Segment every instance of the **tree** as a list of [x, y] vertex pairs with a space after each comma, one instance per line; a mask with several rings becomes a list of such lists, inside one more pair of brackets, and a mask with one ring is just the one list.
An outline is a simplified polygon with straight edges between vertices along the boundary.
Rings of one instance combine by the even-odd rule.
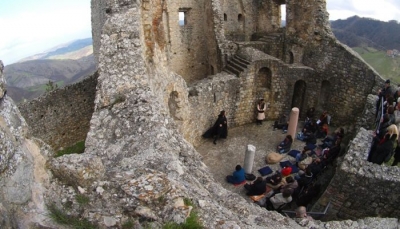
[[46, 92], [50, 92], [57, 89], [58, 87], [58, 85], [52, 81], [50, 79], [46, 85]]

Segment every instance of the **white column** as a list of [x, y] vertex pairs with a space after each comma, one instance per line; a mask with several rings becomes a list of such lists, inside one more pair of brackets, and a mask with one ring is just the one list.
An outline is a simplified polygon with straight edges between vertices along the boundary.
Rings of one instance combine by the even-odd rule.
[[252, 173], [252, 169], [254, 161], [256, 147], [252, 145], [247, 145], [246, 151], [245, 155], [244, 166], [245, 173], [250, 174]]

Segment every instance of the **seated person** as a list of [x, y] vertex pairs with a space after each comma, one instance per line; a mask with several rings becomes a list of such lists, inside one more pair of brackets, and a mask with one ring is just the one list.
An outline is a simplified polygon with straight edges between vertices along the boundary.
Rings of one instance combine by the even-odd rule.
[[316, 138], [325, 138], [327, 136], [328, 132], [328, 124], [323, 124], [322, 126], [318, 126], [315, 135]]
[[328, 149], [330, 150], [326, 150], [322, 157], [322, 159], [326, 164], [330, 164], [336, 159], [340, 152], [341, 148], [340, 143], [341, 145], [341, 140], [339, 137], [335, 142], [335, 144]]
[[246, 195], [251, 196], [257, 195], [261, 195], [265, 193], [266, 191], [266, 181], [261, 177], [257, 177], [257, 179], [251, 184], [245, 184], [244, 188], [248, 191], [247, 192]]
[[344, 136], [344, 130], [343, 128], [339, 128], [335, 130], [333, 134], [326, 137], [322, 140], [323, 144], [320, 146], [323, 148], [329, 148], [334, 144], [337, 139], [342, 139]]
[[287, 130], [288, 126], [288, 116], [286, 114], [282, 114], [278, 120], [274, 122], [273, 129], [273, 130], [278, 129]]
[[277, 173], [271, 176], [266, 178], [265, 181], [267, 186], [270, 187], [275, 190], [277, 189], [284, 184], [282, 177], [283, 176], [279, 173]]
[[283, 141], [277, 146], [277, 151], [280, 153], [285, 153], [289, 151], [293, 142], [292, 136], [291, 135], [287, 135]]
[[279, 193], [276, 194], [267, 200], [266, 206], [268, 210], [277, 210], [285, 204], [288, 203], [292, 201], [291, 192], [290, 190], [283, 190], [283, 192]]
[[314, 119], [315, 113], [315, 109], [316, 108], [312, 107], [308, 109], [306, 113], [306, 120], [310, 120]]
[[245, 172], [243, 168], [239, 165], [237, 165], [234, 172], [233, 171], [233, 175], [228, 175], [226, 178], [227, 182], [229, 183], [236, 184], [240, 184], [244, 182], [245, 180]]
[[286, 190], [287, 190], [291, 193], [289, 194], [292, 195], [297, 187], [298, 187], [298, 182], [291, 176], [289, 176], [285, 178], [286, 182], [286, 184], [285, 184], [280, 187], [280, 191], [283, 192]]
[[321, 159], [320, 158], [316, 158], [312, 163], [307, 166], [307, 168], [308, 166], [311, 172], [314, 176], [318, 176], [326, 166], [325, 162], [321, 161]]
[[325, 124], [329, 124], [328, 121], [328, 115], [327, 111], [323, 111], [323, 112], [320, 116], [318, 121], [317, 122], [318, 125], [323, 126]]
[[301, 175], [296, 177], [298, 184], [300, 188], [305, 187], [306, 187], [312, 182], [313, 178], [313, 174], [310, 167], [307, 167], [304, 174]]
[[308, 166], [309, 165], [311, 164], [313, 160], [312, 156], [313, 154], [311, 150], [306, 146], [305, 146], [302, 152], [296, 156], [296, 160], [298, 168], [304, 171]]

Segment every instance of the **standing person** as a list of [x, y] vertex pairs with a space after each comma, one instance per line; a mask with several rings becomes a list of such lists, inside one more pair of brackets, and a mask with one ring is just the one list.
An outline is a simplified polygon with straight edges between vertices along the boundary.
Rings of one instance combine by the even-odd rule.
[[390, 86], [390, 81], [389, 79], [385, 81], [385, 84], [383, 88], [378, 91], [378, 100], [376, 104], [376, 117], [380, 111], [380, 109], [382, 98], [385, 100], [387, 95], [391, 95], [392, 94]]
[[223, 109], [218, 116], [218, 118], [212, 127], [205, 132], [202, 136], [205, 138], [212, 138], [214, 139], [213, 143], [216, 144], [217, 139], [222, 138], [226, 138], [228, 134], [227, 128], [227, 124], [226, 113]]
[[264, 101], [264, 99], [260, 99], [257, 105], [257, 125], [262, 125], [262, 121], [265, 119], [265, 115], [266, 105]]

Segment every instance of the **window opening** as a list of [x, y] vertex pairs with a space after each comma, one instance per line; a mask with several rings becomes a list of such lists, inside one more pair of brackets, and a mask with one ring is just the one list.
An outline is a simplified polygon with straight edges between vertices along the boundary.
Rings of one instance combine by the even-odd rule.
[[280, 5], [281, 22], [281, 28], [282, 28], [286, 26], [286, 5], [284, 4], [282, 5]]
[[182, 26], [186, 25], [186, 14], [185, 16], [186, 12], [184, 11], [180, 11], [179, 14], [179, 25]]
[[238, 14], [238, 21], [241, 22], [243, 21], [243, 15], [242, 14]]

